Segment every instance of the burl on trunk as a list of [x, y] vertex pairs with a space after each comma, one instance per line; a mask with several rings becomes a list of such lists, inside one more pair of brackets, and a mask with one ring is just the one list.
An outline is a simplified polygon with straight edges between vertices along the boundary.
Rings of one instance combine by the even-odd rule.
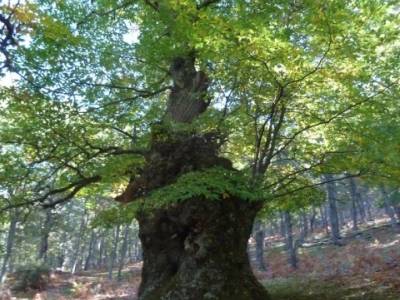
[[[254, 218], [261, 206], [259, 202], [251, 202], [222, 194], [219, 200], [208, 200], [203, 197], [196, 197], [161, 208], [141, 211], [137, 217], [140, 227], [140, 237], [143, 248], [143, 262], [142, 281], [139, 292], [139, 300], [157, 300], [161, 299], [186, 300], [216, 299], [221, 300], [268, 300], [268, 294], [252, 273], [249, 263], [246, 249]], [[217, 134], [179, 133], [173, 132], [162, 123], [153, 127], [152, 138], [149, 153], [146, 157], [146, 164], [138, 178], [133, 179], [123, 194], [116, 199], [121, 202], [130, 202], [138, 197], [147, 195], [151, 191], [174, 183], [182, 175], [191, 171], [203, 170], [214, 167], [220, 167], [232, 170], [230, 161], [218, 156], [220, 141]], [[193, 57], [175, 58], [170, 70], [174, 85], [170, 95], [167, 110], [167, 121], [188, 123], [205, 111], [209, 103], [205, 99], [208, 82], [204, 73], [195, 70]]]

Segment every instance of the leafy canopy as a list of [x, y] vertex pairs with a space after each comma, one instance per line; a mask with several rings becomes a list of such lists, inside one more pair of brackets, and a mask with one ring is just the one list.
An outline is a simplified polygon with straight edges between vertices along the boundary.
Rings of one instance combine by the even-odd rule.
[[[28, 42], [11, 50], [15, 71], [21, 76], [17, 85], [11, 88], [1, 88], [0, 119], [1, 164], [0, 169], [1, 189], [11, 188], [16, 195], [30, 193], [28, 199], [15, 196], [13, 204], [30, 204], [53, 205], [83, 194], [90, 184], [90, 192], [115, 196], [143, 165], [143, 152], [149, 145], [151, 125], [162, 119], [171, 84], [169, 66], [174, 57], [195, 53], [196, 67], [207, 73], [211, 81], [209, 91], [212, 107], [191, 125], [198, 131], [221, 130], [228, 138], [221, 154], [233, 160], [236, 167], [256, 180], [269, 196], [280, 198], [314, 184], [321, 173], [360, 172], [378, 177], [383, 173], [397, 174], [398, 156], [399, 127], [397, 123], [399, 87], [399, 18], [397, 1], [260, 1], [197, 1], [191, 0], [125, 1], [31, 0], [18, 11], [17, 17], [25, 29], [23, 33]], [[187, 174], [174, 185], [155, 192], [150, 197], [155, 205], [202, 194], [209, 198], [228, 192], [250, 200], [253, 196], [233, 177], [223, 181], [215, 169], [201, 173]], [[193, 178], [204, 182], [204, 187], [195, 186]], [[313, 190], [307, 190], [303, 198], [313, 197]], [[15, 170], [15, 176], [10, 176], [10, 169]]]

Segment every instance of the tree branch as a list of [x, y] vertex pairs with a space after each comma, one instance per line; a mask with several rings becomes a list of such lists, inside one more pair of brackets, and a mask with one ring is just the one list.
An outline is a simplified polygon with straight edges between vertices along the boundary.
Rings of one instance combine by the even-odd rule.
[[[5, 68], [11, 70], [12, 68], [12, 64], [10, 54], [8, 50], [8, 47], [12, 46], [17, 44], [17, 43], [14, 36], [16, 32], [16, 28], [14, 24], [10, 21], [12, 15], [13, 15], [14, 11], [12, 11], [10, 15], [7, 17], [4, 15], [0, 13], [0, 21], [3, 25], [3, 27], [0, 31], [1, 35], [5, 34], [4, 35], [4, 37], [1, 37], [0, 42], [0, 53], [2, 53], [4, 57], [4, 62], [0, 66], [0, 70]], [[17, 4], [15, 7], [19, 6]]]
[[282, 197], [293, 194], [300, 191], [318, 186], [328, 183], [332, 182], [341, 181], [346, 179], [359, 177], [363, 174], [360, 172], [356, 174], [349, 174], [345, 176], [339, 177], [341, 178], [336, 178], [329, 180], [322, 181], [314, 184], [305, 185], [295, 189], [279, 194], [273, 196], [274, 199]]
[[[30, 206], [37, 204], [45, 208], [52, 207], [57, 204], [65, 202], [71, 199], [83, 188], [89, 185], [100, 181], [102, 176], [96, 175], [91, 177], [83, 178], [66, 186], [56, 189], [51, 190], [47, 192], [43, 195], [34, 199], [25, 202], [7, 205], [7, 206], [0, 208], [0, 213], [14, 208]], [[64, 193], [68, 191], [68, 190], [72, 190], [64, 196], [52, 202], [44, 203], [49, 197]]]
[[203, 2], [197, 5], [197, 9], [200, 10], [206, 8], [211, 5], [220, 2], [220, 0], [204, 0]]

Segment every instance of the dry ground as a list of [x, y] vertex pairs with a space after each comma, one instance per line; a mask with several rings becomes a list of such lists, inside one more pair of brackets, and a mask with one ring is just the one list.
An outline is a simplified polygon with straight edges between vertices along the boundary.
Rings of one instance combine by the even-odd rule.
[[[268, 266], [268, 271], [263, 273], [256, 272], [257, 277], [263, 282], [271, 294], [273, 300], [400, 300], [400, 234], [395, 232], [390, 226], [381, 223], [386, 220], [363, 227], [359, 232], [347, 232], [343, 246], [335, 246], [329, 243], [322, 233], [316, 234], [299, 250], [299, 268], [295, 271], [288, 266], [282, 240], [278, 237], [270, 237], [267, 241], [266, 262]], [[26, 293], [12, 294], [7, 286], [3, 287], [1, 300], [22, 299], [50, 300], [85, 299], [89, 300], [136, 299], [137, 291], [140, 281], [141, 264], [134, 264], [125, 269], [122, 282], [106, 280], [106, 272], [85, 272], [73, 275], [60, 272], [52, 274], [50, 285], [43, 291], [31, 291]]]

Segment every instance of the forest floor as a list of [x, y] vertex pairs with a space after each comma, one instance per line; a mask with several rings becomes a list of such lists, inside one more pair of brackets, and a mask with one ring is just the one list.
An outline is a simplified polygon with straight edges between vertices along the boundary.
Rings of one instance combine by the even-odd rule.
[[[385, 219], [363, 227], [357, 232], [346, 232], [343, 239], [343, 246], [336, 246], [331, 244], [322, 233], [314, 234], [299, 250], [299, 268], [295, 271], [288, 266], [282, 240], [279, 236], [267, 238], [266, 261], [268, 268], [268, 272], [256, 272], [256, 275], [269, 291], [273, 300], [400, 300], [400, 234], [393, 231], [391, 227], [383, 223]], [[141, 263], [127, 266], [124, 271], [122, 281], [108, 280], [106, 272], [84, 272], [72, 275], [68, 273], [58, 272], [52, 274], [50, 282], [46, 289], [40, 292], [28, 292], [13, 295], [3, 287], [3, 297], [0, 290], [0, 300], [22, 299], [49, 300], [85, 299], [92, 300], [107, 300], [115, 299], [123, 300], [135, 300], [140, 282]]]
[[400, 233], [396, 232], [387, 224], [388, 220], [382, 219], [363, 226], [356, 232], [349, 230], [343, 233], [342, 246], [332, 245], [324, 232], [315, 234], [298, 250], [299, 262], [298, 269], [294, 271], [288, 264], [284, 249], [283, 240], [279, 237], [268, 237], [266, 257], [267, 272], [256, 272], [257, 277], [263, 282], [274, 300], [400, 300]]

